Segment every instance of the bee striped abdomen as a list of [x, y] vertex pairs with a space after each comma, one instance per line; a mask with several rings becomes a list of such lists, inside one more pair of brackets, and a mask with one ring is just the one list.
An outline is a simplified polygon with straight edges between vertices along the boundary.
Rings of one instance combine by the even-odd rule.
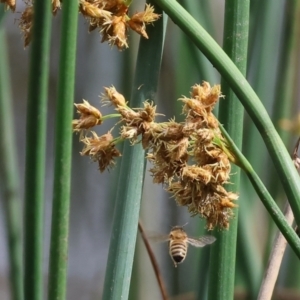
[[172, 258], [175, 265], [175, 267], [178, 263], [182, 263], [184, 260], [186, 256], [187, 250], [187, 245], [185, 242], [179, 241], [170, 241], [170, 255]]

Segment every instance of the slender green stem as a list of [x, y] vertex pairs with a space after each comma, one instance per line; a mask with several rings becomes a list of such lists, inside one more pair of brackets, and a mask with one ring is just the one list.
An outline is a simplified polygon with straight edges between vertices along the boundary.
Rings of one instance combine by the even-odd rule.
[[[253, 242], [253, 227], [252, 221], [246, 216], [251, 212], [256, 213], [249, 208], [249, 204], [245, 196], [243, 196], [242, 202], [239, 206], [239, 219], [238, 232], [237, 255], [237, 264], [239, 264], [238, 268], [242, 274], [245, 279], [245, 285], [249, 299], [255, 299], [256, 295], [257, 295], [262, 278], [262, 272], [263, 268], [261, 256], [259, 252], [255, 246]], [[247, 192], [242, 194], [248, 197]]]
[[[107, 300], [112, 299], [118, 300], [121, 299], [127, 300], [128, 296], [137, 232], [143, 181], [143, 176], [145, 163], [144, 152], [140, 144], [132, 147], [125, 143], [118, 185], [113, 224], [113, 230], [111, 239], [104, 287], [103, 298]], [[162, 54], [166, 16], [164, 14], [159, 21], [155, 22], [154, 27], [150, 26], [146, 29], [149, 35], [149, 40], [141, 39], [138, 54], [135, 78], [133, 87], [132, 98], [130, 102], [130, 107], [140, 107], [145, 99], [154, 100], [156, 93]], [[155, 8], [156, 13], [163, 13], [156, 8]]]
[[[208, 295], [208, 299], [214, 300], [219, 299], [234, 299], [234, 293], [235, 266], [236, 258], [236, 249], [238, 214], [238, 209], [234, 209], [235, 217], [230, 223], [230, 227], [228, 231], [222, 231], [216, 232], [217, 241], [211, 250], [210, 263], [210, 275]], [[249, 9], [250, 1], [228, 0], [225, 6], [225, 18], [223, 42], [225, 51], [240, 70], [242, 74], [246, 74], [249, 23]], [[222, 78], [222, 93], [226, 96], [226, 100], [221, 102], [219, 106], [219, 118], [226, 128], [238, 147], [242, 146], [243, 120], [243, 108], [228, 84], [226, 83], [225, 78]], [[231, 177], [232, 184], [226, 186], [229, 191], [237, 192], [239, 190], [240, 178], [239, 168], [233, 165], [231, 173], [236, 175]], [[220, 280], [214, 280], [214, 278], [220, 278]]]
[[197, 22], [174, 0], [155, 0], [169, 15], [173, 20], [191, 39], [197, 46], [207, 57], [219, 71], [238, 97], [253, 120], [263, 138], [283, 185], [297, 222], [300, 223], [300, 190], [299, 177], [292, 162], [289, 154], [274, 127], [267, 112], [257, 96], [245, 78], [235, 65], [219, 46]]
[[12, 102], [10, 80], [10, 75], [8, 61], [9, 59], [7, 51], [6, 36], [3, 28], [0, 28], [0, 115], [0, 166], [4, 198], [5, 216], [7, 235], [10, 274], [11, 294], [11, 299], [16, 300], [23, 300], [23, 285], [22, 262], [22, 245], [21, 222], [21, 204], [19, 175], [19, 171], [17, 165], [17, 154], [15, 140], [15, 134], [12, 109]]
[[26, 141], [25, 192], [25, 263], [24, 293], [25, 299], [35, 300], [39, 300], [43, 298], [42, 248], [43, 240], [43, 221], [44, 187], [45, 163], [46, 125], [47, 98], [50, 42], [51, 20], [51, 0], [36, 0], [34, 3], [34, 13], [30, 62], [29, 88], [28, 93], [27, 116]]
[[113, 118], [121, 117], [121, 115], [119, 114], [111, 114], [101, 117], [101, 121], [102, 121]]
[[[300, 2], [295, 0], [286, 2], [286, 10], [287, 14], [286, 27], [284, 31], [286, 39], [284, 43], [285, 47], [285, 51], [283, 51], [282, 58], [281, 69], [282, 71], [278, 80], [279, 84], [275, 107], [280, 106], [276, 109], [278, 113], [274, 115], [275, 122], [282, 118], [290, 118], [292, 111], [291, 106], [296, 103], [290, 99], [293, 99], [299, 101], [296, 95], [299, 82], [299, 76], [298, 74], [299, 70], [297, 66], [298, 65], [300, 46]], [[287, 255], [287, 262], [282, 273], [285, 274], [283, 281], [284, 286], [291, 288], [295, 288], [299, 290], [300, 274], [299, 268], [294, 268], [299, 262], [298, 258], [293, 254], [291, 255]], [[292, 144], [287, 142], [290, 137], [289, 133], [285, 133], [279, 129], [279, 133], [288, 146]], [[294, 272], [288, 272], [291, 268], [295, 270]], [[286, 99], [286, 101], [282, 101], [282, 99]], [[270, 186], [274, 187], [274, 183]]]
[[251, 165], [248, 161], [243, 155], [238, 148], [233, 142], [228, 134], [220, 124], [220, 126], [222, 133], [229, 143], [232, 151], [238, 159], [240, 165], [245, 172], [265, 207], [281, 232], [284, 236], [297, 256], [300, 258], [300, 240], [295, 231], [287, 222], [282, 212], [262, 182], [259, 177], [253, 169]]
[[[251, 62], [249, 65], [248, 76], [250, 82], [252, 82], [252, 86], [268, 112], [272, 111], [273, 106], [276, 109], [274, 105], [274, 97], [277, 93], [275, 92], [276, 82], [276, 78], [278, 71], [278, 55], [281, 44], [282, 46], [281, 32], [283, 15], [283, 11], [282, 7], [284, 2], [278, 1], [266, 0], [261, 3], [252, 14], [255, 18], [253, 25], [254, 45], [250, 57]], [[270, 160], [266, 152], [262, 152], [261, 155], [257, 155], [257, 150], [263, 148], [263, 143], [261, 139], [260, 134], [255, 127], [252, 121], [248, 119], [247, 126], [245, 128], [245, 133], [247, 137], [244, 144], [244, 152], [251, 164], [262, 178], [272, 176], [268, 176], [269, 170], [265, 167], [267, 159]], [[274, 32], [278, 32], [278, 34], [273, 34]]]
[[52, 221], [49, 271], [49, 281], [48, 300], [62, 300], [66, 298], [66, 285], [68, 253], [69, 218], [70, 196], [72, 146], [72, 128], [71, 126], [73, 113], [73, 109], [75, 74], [76, 50], [78, 15], [78, 2], [71, 0], [65, 0], [62, 9], [62, 28], [60, 58], [59, 85], [57, 104], [56, 122], [55, 155], [54, 186], [53, 195]]

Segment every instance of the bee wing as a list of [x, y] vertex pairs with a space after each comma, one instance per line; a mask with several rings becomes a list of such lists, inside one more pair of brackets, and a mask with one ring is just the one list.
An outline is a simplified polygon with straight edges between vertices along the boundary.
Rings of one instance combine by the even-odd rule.
[[204, 247], [205, 245], [212, 244], [216, 239], [215, 237], [211, 236], [203, 236], [199, 238], [194, 238], [188, 237], [188, 238], [187, 242], [192, 245], [196, 247]]
[[159, 234], [155, 233], [157, 234], [148, 234], [147, 237], [148, 237], [150, 241], [158, 243], [156, 242], [165, 242], [169, 240], [169, 235], [165, 235]]

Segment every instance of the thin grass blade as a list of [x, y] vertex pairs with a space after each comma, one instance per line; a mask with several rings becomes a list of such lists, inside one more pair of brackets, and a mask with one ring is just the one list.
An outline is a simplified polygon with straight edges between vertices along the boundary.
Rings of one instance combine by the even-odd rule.
[[[235, 268], [236, 256], [237, 225], [238, 221], [238, 209], [234, 209], [235, 217], [230, 223], [230, 227], [228, 231], [219, 231], [215, 233], [217, 240], [214, 246], [211, 250], [210, 263], [210, 275], [208, 295], [208, 299], [234, 299], [234, 293]], [[244, 76], [246, 75], [248, 41], [249, 21], [249, 9], [250, 1], [228, 0], [225, 5], [225, 18], [223, 44], [224, 50], [236, 65]], [[222, 92], [226, 97], [226, 101], [222, 101], [219, 105], [219, 118], [238, 147], [242, 146], [243, 122], [243, 108], [236, 96], [227, 83], [225, 78], [222, 78], [221, 87], [222, 85]], [[240, 172], [238, 166], [233, 166], [231, 171], [233, 175], [230, 180], [232, 184], [227, 186], [228, 191], [239, 192]], [[219, 278], [219, 280], [214, 280], [214, 278]]]
[[[145, 164], [144, 152], [140, 144], [133, 147], [125, 143], [123, 152], [123, 156], [118, 183], [113, 225], [112, 237], [110, 243], [109, 253], [103, 295], [103, 299], [128, 299], [130, 281], [137, 233], [140, 205], [141, 198]], [[160, 20], [155, 23], [153, 27], [149, 27], [149, 40], [141, 39], [138, 54], [135, 76], [130, 107], [139, 107], [147, 99], [152, 101], [155, 99], [160, 68], [166, 23], [165, 20], [166, 16], [162, 15]], [[162, 13], [156, 6], [155, 8], [156, 13]]]
[[24, 252], [25, 265], [24, 292], [25, 299], [36, 300], [43, 299], [43, 273], [42, 271], [43, 245], [44, 187], [45, 163], [46, 131], [46, 123], [48, 80], [51, 21], [51, 0], [36, 0], [34, 3], [34, 12], [32, 34], [32, 42], [30, 52], [30, 68], [27, 113], [26, 142], [25, 190], [25, 247]]
[[[0, 28], [0, 115], [0, 160], [1, 180], [3, 192], [7, 238], [9, 262], [10, 283], [11, 293], [11, 299], [16, 300], [23, 300], [23, 274], [22, 257], [21, 206], [20, 184], [19, 175], [17, 164], [17, 155], [15, 139], [15, 131], [13, 122], [12, 101], [9, 69], [6, 37], [4, 28]], [[0, 27], [2, 18], [4, 16], [3, 7], [0, 7]]]
[[69, 219], [70, 197], [71, 171], [72, 145], [72, 125], [75, 78], [76, 49], [78, 17], [78, 2], [71, 0], [65, 0], [62, 7], [62, 26], [59, 73], [59, 86], [57, 104], [55, 138], [55, 162], [52, 217], [51, 238], [50, 253], [48, 300], [62, 300], [66, 298], [66, 293], [68, 253]]

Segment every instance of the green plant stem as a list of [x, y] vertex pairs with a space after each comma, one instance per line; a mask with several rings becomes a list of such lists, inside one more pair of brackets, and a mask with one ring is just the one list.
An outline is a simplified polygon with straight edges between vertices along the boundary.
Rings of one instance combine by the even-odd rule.
[[108, 114], [110, 115], [103, 116], [101, 117], [101, 121], [105, 121], [105, 120], [113, 118], [118, 118], [122, 116], [119, 114]]
[[[238, 209], [234, 209], [235, 217], [230, 223], [230, 227], [228, 231], [219, 231], [215, 233], [217, 239], [215, 245], [211, 248], [210, 265], [210, 276], [208, 292], [208, 299], [214, 300], [219, 299], [234, 299], [234, 287], [236, 255], [237, 226], [238, 220]], [[246, 75], [248, 41], [249, 21], [249, 9], [250, 1], [227, 0], [225, 6], [225, 18], [223, 44], [224, 50], [229, 56], [244, 76]], [[222, 101], [219, 105], [219, 118], [238, 147], [242, 146], [243, 122], [243, 108], [236, 96], [225, 81], [222, 77], [222, 92], [226, 97], [226, 101]], [[230, 191], [238, 192], [240, 181], [240, 172], [238, 166], [233, 166], [231, 171], [233, 175], [230, 180], [232, 184], [225, 187]], [[215, 282], [214, 278], [221, 278]]]
[[[118, 183], [112, 234], [110, 245], [104, 286], [103, 299], [113, 299], [117, 300], [122, 299], [126, 300], [128, 298], [130, 281], [136, 240], [138, 223], [144, 171], [145, 163], [144, 152], [140, 144], [132, 148], [129, 144], [125, 144]], [[141, 39], [138, 54], [135, 76], [130, 107], [139, 107], [146, 99], [154, 100], [156, 93], [161, 61], [164, 37], [164, 33], [166, 26], [166, 16], [163, 14], [159, 21], [155, 22], [154, 26], [147, 27], [147, 31], [149, 35], [149, 40]], [[155, 8], [156, 13], [162, 13], [156, 6]]]
[[[287, 24], [284, 31], [286, 39], [284, 43], [285, 47], [282, 55], [281, 72], [277, 82], [281, 82], [278, 88], [278, 95], [275, 106], [280, 106], [277, 110], [278, 114], [274, 114], [274, 119], [277, 124], [280, 118], [285, 118], [289, 119], [292, 112], [293, 116], [296, 112], [292, 110], [292, 104], [295, 108], [295, 101], [298, 102], [297, 89], [299, 82], [299, 70], [297, 66], [298, 65], [300, 45], [300, 2], [295, 0], [286, 2], [286, 22]], [[290, 253], [290, 249], [287, 249], [286, 257], [287, 259], [281, 270], [281, 275], [279, 280], [279, 284], [289, 288], [297, 289], [299, 291], [300, 274], [299, 265], [299, 259], [292, 253]], [[288, 148], [292, 154], [293, 145], [290, 144], [291, 136], [289, 132], [283, 132], [283, 129], [278, 128], [279, 134], [283, 137], [283, 141], [286, 141], [287, 148]], [[293, 272], [289, 271], [293, 268]], [[270, 186], [274, 187], [274, 184]]]
[[68, 253], [69, 219], [70, 197], [71, 169], [72, 147], [72, 127], [73, 105], [75, 82], [76, 48], [78, 19], [78, 2], [71, 0], [64, 0], [62, 8], [62, 28], [59, 70], [59, 87], [57, 103], [55, 139], [55, 159], [54, 182], [53, 198], [52, 219], [49, 271], [49, 281], [48, 300], [62, 300], [66, 298], [66, 285]]
[[[269, 113], [274, 108], [275, 110], [274, 101], [276, 81], [276, 77], [278, 73], [278, 55], [282, 40], [282, 35], [281, 31], [283, 15], [283, 2], [279, 1], [275, 2], [271, 0], [265, 0], [252, 13], [254, 19], [252, 33], [255, 41], [249, 60], [251, 60], [250, 67], [248, 71], [248, 81], [253, 82], [252, 86]], [[267, 163], [270, 164], [270, 160], [265, 151], [258, 155], [257, 154], [258, 149], [263, 149], [263, 142], [257, 129], [248, 117], [245, 133], [247, 137], [244, 144], [244, 152], [250, 162], [262, 179], [269, 177], [269, 169], [265, 167]], [[278, 34], [273, 34], [275, 32]]]
[[257, 96], [245, 78], [235, 65], [219, 46], [199, 24], [174, 0], [155, 0], [181, 29], [187, 34], [196, 45], [207, 57], [219, 71], [238, 97], [254, 122], [263, 138], [280, 178], [293, 211], [297, 223], [300, 223], [300, 190], [299, 177], [292, 162], [289, 154], [274, 127], [267, 112]]
[[[19, 171], [17, 165], [17, 155], [15, 139], [15, 134], [12, 109], [12, 102], [9, 67], [9, 59], [7, 51], [7, 46], [4, 28], [0, 28], [0, 114], [0, 167], [2, 178], [1, 182], [3, 189], [7, 238], [9, 261], [9, 267], [11, 291], [11, 299], [16, 300], [23, 300], [23, 285], [22, 262], [22, 245], [21, 222], [21, 204], [19, 175]], [[0, 24], [1, 27], [1, 19]]]
[[234, 144], [229, 135], [223, 127], [220, 124], [219, 126], [224, 136], [230, 144], [230, 148], [237, 158], [239, 162], [239, 166], [243, 169], [251, 182], [259, 197], [265, 207], [281, 232], [286, 239], [297, 256], [300, 258], [300, 240], [295, 231], [288, 223], [285, 218], [285, 217], [272, 197], [248, 161], [243, 155], [235, 144]]
[[45, 163], [46, 125], [47, 98], [50, 42], [51, 20], [51, 0], [36, 0], [34, 3], [34, 13], [32, 33], [32, 41], [30, 57], [30, 68], [27, 111], [26, 146], [25, 187], [25, 245], [24, 254], [25, 264], [24, 293], [25, 299], [36, 300], [43, 299], [43, 278], [42, 267], [43, 221], [44, 187]]
[[[283, 33], [282, 46], [279, 63], [279, 70], [277, 76], [277, 81], [275, 93], [276, 97], [273, 105], [274, 109], [272, 119], [277, 131], [290, 153], [292, 153], [293, 145], [291, 142], [291, 133], [280, 127], [280, 119], [291, 119], [292, 117], [293, 107], [295, 107], [295, 100], [297, 101], [297, 89], [299, 77], [297, 76], [298, 70], [297, 62], [299, 58], [300, 42], [300, 34], [299, 30], [300, 22], [299, 16], [300, 10], [300, 1], [287, 1], [285, 4], [285, 8], [284, 13], [285, 17], [283, 29]], [[296, 283], [294, 287], [297, 287], [300, 280], [300, 272], [299, 268], [295, 268], [295, 272], [289, 272], [290, 268], [294, 268], [296, 264], [300, 264], [298, 259], [292, 252], [292, 255], [286, 254], [287, 264], [283, 264], [281, 275], [285, 273], [284, 269], [286, 268], [287, 272], [285, 277], [286, 287], [293, 287], [292, 282]], [[270, 176], [267, 186], [277, 202], [283, 205], [282, 200], [285, 199], [282, 192], [282, 187], [277, 176]], [[273, 245], [274, 234], [269, 234], [268, 236], [267, 245], [269, 245], [265, 251], [265, 259], [267, 259]], [[268, 232], [273, 233], [274, 231], [274, 224], [271, 219]]]
[[[238, 232], [237, 255], [237, 264], [239, 264], [237, 269], [241, 271], [245, 281], [245, 285], [249, 299], [255, 299], [258, 292], [262, 277], [262, 271], [263, 269], [261, 256], [257, 248], [255, 247], [253, 242], [252, 221], [247, 218], [247, 214], [251, 212], [250, 216], [255, 213], [249, 206], [249, 204], [245, 196], [243, 196], [243, 202], [239, 206], [239, 221]], [[247, 195], [248, 198], [248, 193], [243, 193], [243, 195]]]

